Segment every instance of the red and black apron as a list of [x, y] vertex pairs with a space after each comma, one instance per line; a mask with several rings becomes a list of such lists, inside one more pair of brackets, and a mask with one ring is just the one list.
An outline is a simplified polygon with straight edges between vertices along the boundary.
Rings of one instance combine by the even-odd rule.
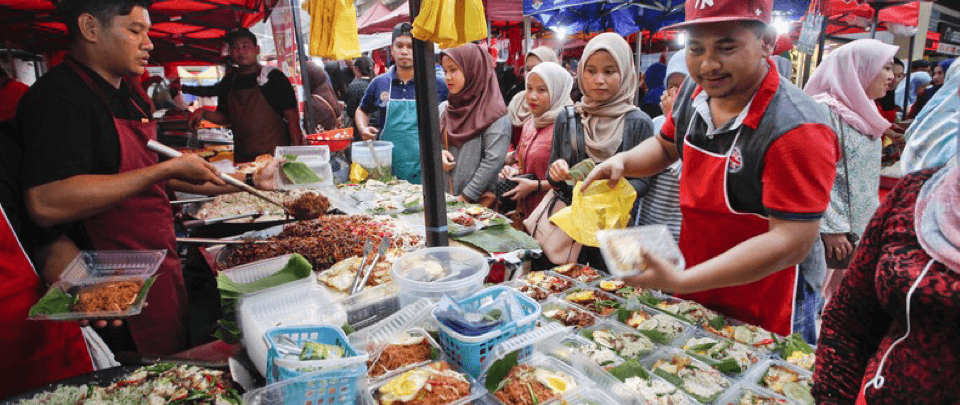
[[41, 321], [27, 320], [29, 310], [44, 295], [47, 288], [35, 271], [8, 221], [6, 215], [0, 206], [0, 358], [4, 364], [0, 368], [0, 399], [39, 387], [52, 382], [94, 371], [79, 324], [71, 322]]
[[[738, 212], [732, 208], [728, 196], [727, 180], [728, 168], [741, 163], [739, 154], [732, 158], [732, 152], [738, 148], [739, 130], [730, 149], [723, 156], [701, 149], [689, 142], [689, 132], [684, 136], [683, 151], [684, 160], [680, 186], [680, 201], [682, 216], [680, 247], [689, 268], [718, 256], [745, 241], [769, 231], [769, 223], [766, 217], [751, 213]], [[740, 286], [720, 288], [681, 296], [683, 298], [693, 300], [721, 313], [785, 336], [791, 334], [798, 266], [793, 266], [772, 274], [758, 281]]]
[[[172, 354], [184, 350], [186, 343], [186, 331], [184, 325], [187, 313], [187, 297], [180, 264], [176, 251], [172, 209], [164, 189], [165, 182], [158, 182], [139, 194], [126, 199], [100, 214], [82, 220], [83, 227], [96, 250], [167, 250], [167, 254], [157, 273], [157, 278], [148, 295], [147, 305], [140, 314], [126, 319], [138, 352], [160, 355]], [[114, 125], [119, 136], [120, 154], [119, 174], [157, 165], [158, 156], [146, 149], [146, 142], [157, 139], [157, 125], [149, 120], [130, 120], [114, 118]], [[86, 72], [74, 62], [68, 60], [85, 82], [102, 97], [109, 108], [106, 97], [98, 86]], [[133, 103], [145, 116], [149, 115]]]

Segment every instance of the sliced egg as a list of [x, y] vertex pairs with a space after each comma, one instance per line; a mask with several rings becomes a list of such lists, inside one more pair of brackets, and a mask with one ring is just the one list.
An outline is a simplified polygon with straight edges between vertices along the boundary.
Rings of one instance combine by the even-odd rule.
[[533, 272], [535, 273], [531, 273], [527, 276], [527, 280], [532, 283], [538, 283], [542, 282], [545, 278], [544, 274], [540, 272]]
[[430, 371], [422, 369], [417, 369], [402, 374], [380, 387], [379, 390], [381, 397], [381, 403], [407, 402], [413, 399], [426, 383], [430, 375]]
[[466, 211], [469, 215], [476, 216], [481, 215], [484, 211], [485, 210], [481, 207], [471, 207], [466, 209]]
[[573, 378], [562, 373], [552, 371], [544, 369], [537, 369], [534, 373], [536, 379], [548, 388], [555, 394], [561, 394], [573, 389], [577, 386]]
[[622, 281], [616, 280], [609, 280], [605, 281], [601, 281], [599, 285], [602, 290], [609, 291], [616, 291], [623, 287], [626, 284]]

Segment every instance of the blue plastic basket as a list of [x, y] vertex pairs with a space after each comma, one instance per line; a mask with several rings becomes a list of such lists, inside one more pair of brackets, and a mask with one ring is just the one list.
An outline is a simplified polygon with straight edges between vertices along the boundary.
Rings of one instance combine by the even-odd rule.
[[[451, 330], [438, 321], [439, 329], [439, 344], [452, 361], [473, 377], [477, 378], [481, 375], [488, 360], [492, 358], [493, 350], [497, 345], [507, 339], [533, 330], [541, 313], [541, 307], [536, 301], [513, 289], [501, 286], [494, 286], [483, 290], [473, 296], [463, 299], [458, 303], [466, 310], [475, 310], [495, 299], [502, 294], [512, 294], [517, 297], [523, 314], [522, 318], [513, 320], [481, 336], [465, 336]], [[435, 310], [430, 313], [436, 318]]]
[[[263, 335], [269, 347], [267, 356], [267, 385], [307, 375], [311, 378], [299, 379], [298, 384], [290, 384], [284, 387], [283, 394], [286, 403], [296, 403], [301, 404], [342, 403], [353, 400], [358, 394], [358, 387], [366, 373], [368, 353], [356, 351], [350, 344], [345, 334], [339, 327], [325, 325], [313, 326], [279, 327], [270, 329]], [[299, 346], [308, 341], [339, 346], [344, 350], [344, 357], [338, 359], [309, 361], [284, 360], [277, 350], [274, 338], [281, 335], [288, 337]]]

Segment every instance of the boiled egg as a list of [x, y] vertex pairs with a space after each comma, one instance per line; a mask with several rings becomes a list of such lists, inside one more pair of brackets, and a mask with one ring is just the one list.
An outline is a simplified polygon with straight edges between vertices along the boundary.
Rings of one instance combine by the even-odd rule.
[[625, 286], [624, 282], [620, 280], [608, 280], [606, 281], [601, 281], [599, 285], [602, 290], [609, 291], [616, 291]]
[[536, 284], [542, 282], [545, 278], [544, 274], [540, 272], [533, 272], [535, 273], [531, 273], [527, 276], [527, 280], [532, 283]]
[[385, 384], [379, 388], [381, 403], [406, 402], [411, 401], [424, 386], [429, 378], [430, 374], [429, 370], [417, 369], [404, 373]]
[[573, 389], [577, 386], [573, 378], [564, 374], [544, 369], [537, 369], [534, 373], [536, 379], [548, 388], [555, 394], [561, 394]]
[[474, 216], [478, 216], [482, 214], [485, 210], [481, 207], [470, 207], [466, 209], [466, 212], [470, 215]]
[[596, 299], [594, 291], [586, 290], [588, 291], [581, 291], [572, 293], [568, 295], [568, 300], [574, 302], [588, 302], [593, 301]]

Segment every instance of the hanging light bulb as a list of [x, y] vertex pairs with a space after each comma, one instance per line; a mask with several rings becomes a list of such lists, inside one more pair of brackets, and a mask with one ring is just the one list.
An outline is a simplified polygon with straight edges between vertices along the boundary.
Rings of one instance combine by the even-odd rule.
[[677, 34], [676, 39], [677, 43], [683, 47], [685, 47], [686, 41], [686, 37], [685, 32], [682, 31]]
[[557, 26], [554, 31], [556, 32], [557, 36], [558, 39], [562, 40], [566, 38], [567, 34], [566, 29], [561, 26]]
[[788, 33], [790, 28], [790, 22], [782, 17], [776, 17], [772, 24], [776, 31], [778, 35], [783, 35]]

